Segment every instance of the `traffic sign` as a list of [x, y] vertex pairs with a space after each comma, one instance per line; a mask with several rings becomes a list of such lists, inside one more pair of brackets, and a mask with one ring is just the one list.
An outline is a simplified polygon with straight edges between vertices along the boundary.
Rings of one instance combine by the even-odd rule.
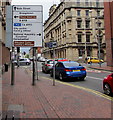
[[21, 47], [25, 46], [34, 47], [42, 47], [42, 41], [43, 25], [43, 21], [42, 17], [43, 19], [42, 12], [43, 12], [42, 7], [41, 5], [14, 5], [13, 8], [13, 18], [12, 16], [13, 20], [13, 44], [16, 48], [16, 46]]

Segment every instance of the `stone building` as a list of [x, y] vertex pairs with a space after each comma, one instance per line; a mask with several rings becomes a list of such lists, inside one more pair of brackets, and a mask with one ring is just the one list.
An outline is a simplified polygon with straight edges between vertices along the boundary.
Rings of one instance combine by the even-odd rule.
[[106, 59], [105, 41], [104, 20], [104, 7], [102, 2], [80, 2], [77, 0], [77, 2], [61, 2], [58, 6], [54, 5], [50, 8], [49, 13], [49, 18], [45, 21], [44, 26], [44, 44], [43, 53], [44, 57], [49, 58], [53, 58], [53, 49], [46, 46], [45, 48], [45, 44], [50, 42], [52, 41], [56, 41], [57, 43], [57, 47], [55, 48], [55, 52], [56, 58], [66, 58], [70, 60], [77, 60], [82, 58], [83, 59], [86, 57], [95, 56], [93, 57], [98, 57], [99, 53], [100, 53], [101, 58]]
[[113, 12], [112, 14], [113, 8], [113, 1], [109, 2], [105, 2], [104, 5], [105, 6], [104, 9], [105, 13], [104, 11], [105, 19], [105, 32], [106, 46], [106, 57], [107, 65], [109, 66], [113, 66]]
[[6, 30], [6, 6], [9, 5], [10, 5], [10, 4], [9, 0], [7, 0], [7, 2], [4, 1], [6, 0], [0, 0], [0, 73], [2, 69], [2, 68], [5, 63], [9, 63], [10, 61], [10, 49], [6, 47], [5, 48], [5, 44]]

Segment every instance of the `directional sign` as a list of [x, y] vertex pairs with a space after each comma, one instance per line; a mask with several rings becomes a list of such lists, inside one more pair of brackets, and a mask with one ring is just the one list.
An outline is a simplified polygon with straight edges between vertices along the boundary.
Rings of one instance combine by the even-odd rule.
[[42, 47], [42, 39], [43, 27], [43, 23], [42, 18], [43, 18], [42, 14], [43, 10], [42, 12], [42, 6], [38, 5], [14, 5], [13, 8], [13, 42], [14, 46], [19, 46], [21, 47], [23, 46]]

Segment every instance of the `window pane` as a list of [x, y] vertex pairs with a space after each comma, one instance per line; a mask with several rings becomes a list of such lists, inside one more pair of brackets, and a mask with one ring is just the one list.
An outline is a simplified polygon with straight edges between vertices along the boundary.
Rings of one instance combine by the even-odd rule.
[[77, 28], [81, 28], [81, 21], [77, 21]]
[[79, 34], [78, 37], [78, 42], [82, 42], [82, 35]]
[[86, 42], [90, 42], [90, 35], [88, 34], [86, 34]]
[[86, 21], [86, 28], [90, 28], [90, 21]]
[[80, 10], [77, 10], [77, 16], [80, 16]]
[[86, 10], [86, 16], [89, 16], [89, 10]]
[[79, 55], [80, 58], [82, 55], [82, 49], [78, 49]]

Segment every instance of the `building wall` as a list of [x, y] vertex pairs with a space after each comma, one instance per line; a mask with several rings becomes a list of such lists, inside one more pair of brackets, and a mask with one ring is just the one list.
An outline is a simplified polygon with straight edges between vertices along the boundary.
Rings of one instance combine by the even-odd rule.
[[[103, 39], [102, 40], [103, 47], [100, 49], [104, 49], [102, 50], [105, 51], [105, 43], [104, 30], [104, 26], [103, 7], [102, 3], [101, 6], [99, 8], [101, 17], [99, 16], [101, 18], [97, 18], [97, 7], [95, 7], [95, 3], [92, 4], [94, 4], [94, 8], [90, 6], [89, 8], [84, 5], [84, 3], [81, 3], [80, 6], [82, 7], [78, 7], [77, 4], [69, 2], [70, 3], [60, 3], [56, 8], [52, 14], [51, 12], [51, 17], [50, 15], [48, 19], [44, 24], [44, 42], [47, 43], [54, 40], [57, 41], [56, 55], [56, 57], [66, 57], [67, 59], [74, 60], [78, 60], [79, 58], [79, 57], [83, 57], [83, 55], [85, 51], [85, 45], [86, 45], [87, 51], [91, 51], [90, 56], [98, 56], [97, 53], [98, 55], [97, 49], [98, 51], [98, 40], [96, 36], [96, 35], [98, 32], [98, 27], [97, 25], [98, 19], [101, 23], [101, 27], [99, 28], [102, 32]], [[48, 56], [45, 54], [50, 54], [53, 52], [47, 52], [53, 50], [46, 47], [44, 47], [43, 52], [44, 56]], [[86, 29], [85, 27], [85, 23], [86, 19], [89, 19], [90, 21], [90, 27]], [[90, 33], [90, 42], [86, 44], [86, 37], [86, 33]], [[81, 28], [78, 28], [77, 25], [77, 20], [81, 20], [82, 21], [81, 25]], [[80, 42], [78, 42], [78, 34], [79, 32], [82, 36], [82, 41]], [[92, 10], [88, 17], [86, 17], [85, 12], [87, 10]], [[79, 16], [77, 16], [77, 10], [79, 10], [81, 11], [81, 15]], [[78, 50], [80, 49], [82, 53], [82, 56], [81, 56]], [[103, 55], [103, 59], [105, 59], [105, 55]], [[92, 53], [96, 53], [95, 55]], [[93, 51], [97, 50], [96, 51], [96, 52]], [[52, 57], [52, 55], [49, 56]]]
[[106, 47], [106, 55], [107, 65], [109, 66], [113, 66], [113, 13], [112, 15], [113, 7], [113, 2], [105, 2], [104, 5], [104, 9], [105, 13], [104, 11], [105, 21], [105, 33]]
[[5, 12], [6, 7], [5, 9], [6, 5], [10, 5], [10, 2], [9, 4], [8, 0], [7, 1], [7, 2], [1, 0], [0, 3], [0, 74], [3, 68], [3, 65], [6, 63], [10, 63], [10, 49], [6, 47], [5, 46], [6, 29], [6, 12], [5, 14], [6, 10]]

